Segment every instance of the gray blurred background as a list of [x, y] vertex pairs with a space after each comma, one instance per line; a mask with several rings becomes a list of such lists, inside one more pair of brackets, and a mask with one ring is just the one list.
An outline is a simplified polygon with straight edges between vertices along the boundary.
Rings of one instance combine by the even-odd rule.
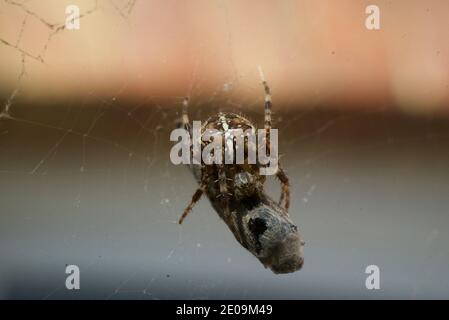
[[[187, 167], [173, 165], [169, 159], [169, 133], [180, 108], [159, 109], [151, 104], [132, 115], [147, 122], [144, 130], [117, 104], [99, 108], [43, 108], [47, 116], [42, 119], [36, 108], [16, 106], [16, 114], [29, 122], [10, 120], [2, 121], [0, 187], [1, 214], [0, 219], [0, 297], [5, 298], [34, 298], [158, 299], [179, 298], [219, 299], [236, 298], [262, 299], [301, 298], [447, 298], [449, 293], [448, 205], [449, 179], [449, 121], [440, 119], [408, 117], [382, 113], [327, 112], [323, 111], [277, 112], [282, 160], [292, 183], [291, 219], [300, 227], [306, 242], [304, 269], [291, 275], [274, 275], [236, 242], [226, 225], [219, 219], [206, 198], [201, 200], [181, 227], [175, 223], [197, 187]], [[81, 272], [81, 291], [65, 290], [65, 264], [79, 265]], [[381, 269], [381, 290], [368, 291], [365, 287], [365, 267], [373, 263]], [[192, 106], [194, 119], [203, 119], [209, 112], [214, 113], [219, 106], [199, 109]], [[272, 177], [267, 184], [267, 193], [279, 197], [280, 187]], [[260, 124], [263, 114], [261, 109], [248, 114]], [[88, 136], [79, 135], [93, 122], [95, 126]]]

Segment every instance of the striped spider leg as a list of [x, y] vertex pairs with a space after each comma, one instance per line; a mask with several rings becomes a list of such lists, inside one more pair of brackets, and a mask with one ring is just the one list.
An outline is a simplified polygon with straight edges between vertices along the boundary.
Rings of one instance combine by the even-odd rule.
[[[262, 69], [259, 66], [259, 71], [265, 93], [264, 123], [264, 127], [266, 131], [266, 142], [267, 154], [269, 155], [271, 149], [270, 142], [270, 133], [272, 125], [272, 119], [271, 115], [272, 111], [272, 102], [271, 91], [264, 76]], [[290, 203], [290, 185], [289, 180], [287, 176], [281, 166], [280, 161], [278, 164], [278, 169], [276, 173], [276, 177], [280, 180], [282, 189], [280, 198], [279, 205], [282, 205], [282, 203], [285, 199], [285, 208], [288, 214]]]

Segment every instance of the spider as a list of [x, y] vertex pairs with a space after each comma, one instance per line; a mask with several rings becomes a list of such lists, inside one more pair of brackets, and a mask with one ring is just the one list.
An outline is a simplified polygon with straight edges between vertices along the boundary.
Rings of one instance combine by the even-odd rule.
[[[202, 161], [190, 166], [199, 186], [179, 220], [180, 225], [202, 196], [206, 194], [215, 210], [228, 226], [238, 242], [260, 260], [265, 267], [270, 269], [275, 273], [289, 273], [301, 269], [304, 262], [303, 253], [304, 242], [296, 225], [289, 219], [288, 212], [290, 201], [289, 179], [278, 162], [276, 176], [281, 182], [281, 195], [278, 203], [265, 194], [264, 187], [266, 176], [260, 174], [260, 168], [266, 166], [257, 161], [253, 162], [245, 158], [242, 164], [226, 164], [226, 160], [221, 163], [206, 164]], [[255, 125], [242, 115], [221, 112], [209, 118], [201, 127], [201, 133], [199, 139], [202, 147], [206, 147], [208, 143], [207, 139], [201, 139], [207, 130], [214, 128], [221, 137], [225, 137], [230, 130], [237, 129], [255, 131]], [[270, 89], [261, 72], [262, 83], [265, 94], [265, 110], [264, 114], [265, 142], [266, 152], [270, 153], [270, 135], [272, 122], [271, 115], [272, 103]], [[179, 125], [191, 133], [188, 114], [189, 98], [184, 98], [183, 103], [182, 118]], [[217, 156], [222, 160], [226, 159], [226, 148], [222, 145]], [[255, 146], [244, 143], [244, 151], [249, 154], [249, 149]], [[192, 145], [190, 151], [194, 155]]]
[[[179, 220], [179, 225], [183, 222], [195, 205], [200, 199], [205, 192], [212, 196], [221, 199], [221, 203], [224, 213], [225, 222], [228, 222], [230, 213], [230, 203], [235, 202], [253, 202], [261, 198], [264, 193], [263, 186], [267, 176], [259, 174], [260, 163], [249, 164], [247, 160], [245, 164], [225, 164], [222, 160], [223, 164], [201, 165], [201, 172], [200, 185], [194, 194], [190, 203], [186, 208]], [[220, 131], [224, 137], [228, 131], [234, 129], [255, 130], [255, 125], [242, 115], [231, 113], [225, 113], [221, 112], [216, 115], [211, 117], [203, 124], [201, 132], [203, 134], [208, 129], [215, 129]], [[288, 211], [290, 203], [289, 179], [279, 163], [276, 176], [280, 180], [281, 186], [281, 196], [279, 202], [280, 207], [285, 199], [285, 213], [288, 217]], [[271, 91], [267, 83], [261, 74], [263, 87], [265, 92], [264, 127], [269, 138], [272, 122], [271, 114], [272, 106]], [[185, 130], [190, 131], [190, 126], [188, 113], [189, 101], [189, 97], [183, 99], [182, 121], [182, 125]], [[202, 141], [202, 146], [207, 145], [207, 142]], [[224, 157], [225, 151], [223, 147], [222, 156]], [[266, 145], [269, 151], [270, 146]]]

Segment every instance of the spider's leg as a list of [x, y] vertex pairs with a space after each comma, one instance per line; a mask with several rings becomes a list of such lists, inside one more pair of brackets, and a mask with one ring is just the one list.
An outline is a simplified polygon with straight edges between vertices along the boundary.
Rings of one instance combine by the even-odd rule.
[[263, 84], [265, 92], [265, 100], [264, 119], [264, 127], [268, 132], [271, 130], [272, 124], [271, 114], [272, 108], [272, 104], [271, 91], [267, 84], [267, 83], [264, 79]]
[[[183, 102], [181, 119], [178, 122], [178, 128], [182, 128], [187, 131], [190, 135], [191, 139], [193, 137], [192, 128], [190, 123], [188, 111], [189, 107], [189, 97], [184, 97]], [[194, 156], [196, 160], [197, 156], [201, 157], [201, 151], [199, 154], [195, 152], [197, 151], [191, 141], [190, 150], [190, 156], [192, 160]], [[192, 168], [192, 165], [189, 166]]]
[[[272, 104], [271, 91], [265, 79], [262, 69], [259, 67], [260, 76], [264, 87], [265, 95], [265, 100], [264, 123], [264, 127], [266, 131], [266, 143], [267, 153], [269, 156], [271, 151], [270, 138], [270, 133], [272, 125], [272, 120], [271, 116], [272, 108]], [[287, 176], [283, 170], [278, 162], [278, 169], [276, 175], [280, 181], [282, 190], [279, 205], [281, 205], [285, 198], [285, 208], [288, 215], [288, 211], [290, 204], [290, 195], [289, 180]]]
[[188, 112], [189, 102], [189, 98], [187, 97], [186, 96], [183, 100], [182, 116], [181, 123], [182, 121], [182, 126], [185, 130], [189, 131], [190, 130], [190, 126]]
[[272, 111], [272, 100], [270, 87], [268, 86], [267, 81], [266, 81], [262, 70], [259, 66], [259, 71], [262, 82], [262, 84], [264, 88], [265, 95], [264, 112], [264, 128], [266, 131], [266, 138], [267, 142], [266, 146], [267, 150], [267, 155], [269, 155], [270, 149], [270, 133], [272, 126], [272, 119], [271, 115]]
[[182, 224], [183, 220], [184, 220], [195, 205], [200, 199], [206, 188], [206, 183], [204, 182], [202, 182], [200, 186], [196, 191], [192, 197], [192, 199], [190, 203], [184, 211], [180, 219], [179, 220], [179, 224]]
[[277, 178], [280, 180], [281, 184], [281, 188], [282, 190], [279, 205], [281, 205], [285, 198], [285, 208], [288, 214], [288, 212], [290, 204], [290, 187], [289, 180], [287, 176], [279, 164], [278, 169], [278, 170], [276, 174]]
[[223, 209], [225, 218], [228, 219], [230, 215], [229, 206], [229, 196], [227, 182], [226, 173], [224, 164], [219, 164], [218, 167], [218, 172], [219, 192], [220, 192], [218, 196], [221, 200], [221, 204]]

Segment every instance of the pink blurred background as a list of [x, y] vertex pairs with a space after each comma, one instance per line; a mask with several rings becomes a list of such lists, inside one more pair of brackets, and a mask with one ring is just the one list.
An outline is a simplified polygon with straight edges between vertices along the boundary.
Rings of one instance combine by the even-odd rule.
[[[22, 66], [22, 51], [25, 57], [25, 75], [20, 82], [21, 96], [40, 101], [86, 95], [91, 92], [101, 96], [110, 96], [121, 90], [132, 96], [180, 96], [188, 94], [210, 96], [218, 86], [234, 85], [239, 88], [239, 94], [256, 98], [259, 79], [257, 66], [261, 65], [272, 88], [278, 108], [285, 106], [301, 107], [318, 103], [327, 107], [364, 108], [394, 108], [413, 113], [419, 112], [432, 113], [449, 111], [449, 1], [441, 0], [352, 1], [348, 0], [330, 1], [295, 0], [276, 1], [258, 0], [245, 1], [175, 0], [153, 1], [73, 1], [50, 0], [34, 1], [7, 0], [0, 2], [0, 94], [7, 98], [16, 87]], [[70, 4], [78, 5], [83, 15], [80, 30], [63, 30], [52, 34], [66, 19], [65, 7]], [[365, 7], [371, 4], [380, 6], [381, 30], [365, 29]]]

